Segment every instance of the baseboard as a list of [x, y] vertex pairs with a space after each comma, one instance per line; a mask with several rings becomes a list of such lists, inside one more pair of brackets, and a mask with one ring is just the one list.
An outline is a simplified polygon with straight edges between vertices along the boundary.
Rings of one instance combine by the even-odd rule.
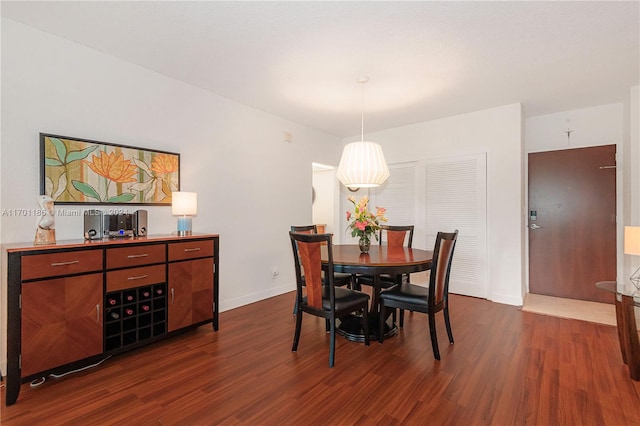
[[295, 284], [287, 284], [289, 285], [284, 285], [267, 289], [263, 291], [253, 293], [239, 297], [226, 300], [220, 302], [220, 312], [222, 312], [246, 305], [272, 297], [287, 293], [295, 290]]

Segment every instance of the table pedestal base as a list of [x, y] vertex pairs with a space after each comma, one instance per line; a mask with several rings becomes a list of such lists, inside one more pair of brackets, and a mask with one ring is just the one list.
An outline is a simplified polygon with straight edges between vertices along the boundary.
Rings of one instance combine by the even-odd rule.
[[[361, 316], [350, 315], [349, 316], [338, 319], [338, 325], [336, 329], [337, 334], [338, 334], [350, 341], [357, 342], [365, 342], [362, 318]], [[368, 318], [369, 334], [370, 343], [378, 340], [377, 331], [379, 327], [379, 319], [378, 314], [369, 314]], [[383, 337], [385, 339], [393, 336], [397, 334], [398, 330], [397, 326], [393, 323], [390, 327], [386, 321], [384, 324]]]

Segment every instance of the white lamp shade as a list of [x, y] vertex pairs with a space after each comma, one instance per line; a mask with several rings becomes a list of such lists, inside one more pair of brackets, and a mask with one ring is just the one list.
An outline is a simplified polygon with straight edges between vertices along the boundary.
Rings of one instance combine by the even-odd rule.
[[184, 215], [191, 216], [197, 214], [197, 193], [193, 192], [181, 192], [172, 192], [172, 215]]
[[381, 146], [373, 142], [361, 141], [347, 144], [344, 148], [340, 162], [337, 171], [337, 177], [343, 185], [353, 188], [359, 188], [376, 187], [382, 184], [389, 176], [389, 170], [387, 166]]
[[624, 253], [631, 255], [640, 255], [640, 226], [625, 226], [624, 239]]

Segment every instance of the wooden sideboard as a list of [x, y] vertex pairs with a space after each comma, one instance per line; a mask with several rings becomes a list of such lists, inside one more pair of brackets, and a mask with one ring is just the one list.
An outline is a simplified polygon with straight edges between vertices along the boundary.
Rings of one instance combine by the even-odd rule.
[[21, 383], [81, 368], [112, 355], [140, 347], [182, 331], [209, 323], [217, 332], [219, 324], [218, 293], [219, 237], [216, 233], [182, 237], [167, 235], [120, 239], [62, 241], [55, 245], [40, 246], [16, 244], [2, 246], [7, 255], [8, 317], [6, 404], [11, 405], [17, 401]]

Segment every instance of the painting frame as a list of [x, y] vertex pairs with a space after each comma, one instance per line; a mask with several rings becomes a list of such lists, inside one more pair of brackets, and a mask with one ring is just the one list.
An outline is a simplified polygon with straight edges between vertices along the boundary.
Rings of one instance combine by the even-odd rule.
[[180, 190], [180, 153], [165, 151], [46, 133], [40, 133], [40, 194], [50, 196], [55, 204], [68, 205], [88, 204], [93, 205], [126, 205], [171, 206], [171, 192]]

